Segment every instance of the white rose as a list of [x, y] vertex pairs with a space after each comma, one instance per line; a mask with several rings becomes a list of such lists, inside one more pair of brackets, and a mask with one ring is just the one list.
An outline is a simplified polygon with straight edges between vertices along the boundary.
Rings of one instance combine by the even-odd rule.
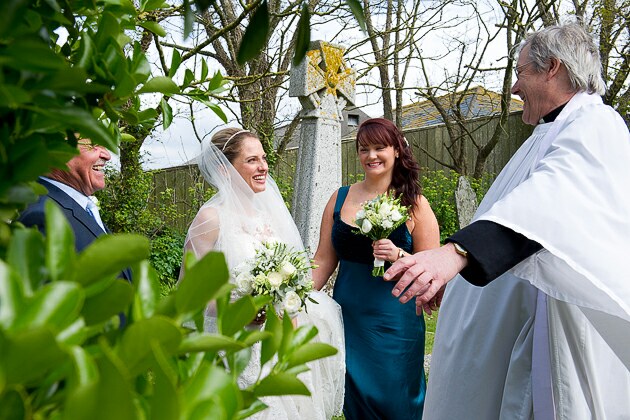
[[381, 224], [384, 229], [391, 229], [393, 227], [393, 223], [392, 221], [388, 219], [384, 219]]
[[283, 261], [280, 266], [280, 270], [279, 271], [283, 278], [288, 278], [295, 274], [297, 270], [295, 266], [293, 266], [290, 262], [286, 261]]
[[273, 289], [277, 289], [282, 285], [283, 281], [283, 277], [280, 273], [276, 272], [272, 272], [267, 276], [270, 285]]
[[290, 291], [286, 293], [283, 303], [283, 308], [290, 314], [298, 312], [301, 307], [302, 303], [301, 299], [297, 293], [293, 291]]
[[362, 224], [360, 228], [362, 233], [366, 234], [370, 232], [372, 228], [372, 226], [371, 222], [367, 219], [365, 219]]
[[392, 206], [387, 203], [383, 203], [380, 207], [378, 213], [380, 216], [385, 217], [389, 216], [392, 210]]
[[239, 274], [235, 280], [235, 283], [237, 287], [238, 292], [243, 295], [250, 294], [253, 290], [253, 283], [254, 279], [248, 272], [244, 272]]
[[360, 209], [356, 214], [356, 218], [357, 220], [364, 219], [365, 217], [365, 211], [364, 209]]
[[397, 222], [403, 218], [402, 214], [396, 209], [395, 208], [391, 214], [391, 219], [395, 222]]

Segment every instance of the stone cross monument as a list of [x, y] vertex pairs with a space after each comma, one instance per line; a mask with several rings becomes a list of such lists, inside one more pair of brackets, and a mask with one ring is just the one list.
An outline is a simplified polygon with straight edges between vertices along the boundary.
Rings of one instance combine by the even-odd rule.
[[325, 206], [332, 193], [341, 186], [341, 131], [342, 111], [347, 104], [354, 105], [355, 95], [355, 72], [343, 61], [344, 48], [321, 41], [312, 42], [304, 60], [297, 66], [291, 69], [289, 94], [294, 97], [298, 97], [302, 106], [298, 159], [294, 183], [293, 216], [306, 247], [313, 254], [318, 246], [320, 223]]

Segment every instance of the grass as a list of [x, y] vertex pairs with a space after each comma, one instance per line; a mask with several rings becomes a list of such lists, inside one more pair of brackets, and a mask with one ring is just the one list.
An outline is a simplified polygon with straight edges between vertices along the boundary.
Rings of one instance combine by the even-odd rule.
[[436, 326], [438, 314], [437, 311], [430, 316], [425, 315], [426, 330], [425, 339], [425, 354], [431, 354], [434, 342]]

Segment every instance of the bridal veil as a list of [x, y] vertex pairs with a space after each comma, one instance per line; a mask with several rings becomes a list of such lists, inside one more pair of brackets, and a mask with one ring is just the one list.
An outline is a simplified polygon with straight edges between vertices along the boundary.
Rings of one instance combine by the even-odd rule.
[[[246, 259], [254, 256], [256, 248], [264, 241], [273, 240], [284, 242], [298, 250], [304, 250], [300, 235], [275, 182], [267, 175], [266, 191], [255, 193], [221, 151], [210, 141], [198, 158], [198, 165], [206, 181], [218, 192], [202, 206], [191, 224], [185, 242], [184, 249], [192, 251], [198, 259], [211, 250], [223, 252], [229, 268], [234, 268]], [[340, 415], [343, 404], [345, 368], [345, 346], [341, 310], [338, 304], [323, 292], [315, 291], [310, 294], [317, 303], [307, 302], [307, 309], [297, 314], [297, 326], [315, 326], [319, 331], [314, 340], [329, 344], [340, 350], [337, 355], [308, 363], [310, 370], [299, 376], [312, 393], [312, 397], [298, 396], [285, 396], [262, 398], [269, 408], [257, 415], [255, 419], [303, 419], [326, 420], [335, 415]], [[257, 378], [261, 368], [264, 373], [271, 368], [267, 365], [261, 367], [258, 361], [260, 345], [253, 347], [251, 363], [238, 381], [245, 387]], [[205, 324], [210, 330], [215, 323], [209, 318]]]

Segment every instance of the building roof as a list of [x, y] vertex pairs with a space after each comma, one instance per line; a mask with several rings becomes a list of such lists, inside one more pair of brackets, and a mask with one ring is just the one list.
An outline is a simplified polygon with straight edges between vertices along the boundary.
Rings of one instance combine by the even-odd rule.
[[[501, 106], [500, 102], [501, 98], [500, 94], [488, 90], [480, 86], [468, 90], [451, 94], [447, 94], [438, 98], [438, 100], [449, 113], [457, 106], [457, 102], [463, 97], [461, 101], [460, 108], [462, 116], [466, 119], [471, 119], [499, 114]], [[413, 128], [425, 127], [444, 123], [442, 117], [433, 103], [427, 99], [423, 101], [417, 102], [402, 107], [402, 126], [405, 130]], [[522, 111], [523, 107], [523, 101], [515, 98], [511, 98], [510, 107], [510, 113]]]

